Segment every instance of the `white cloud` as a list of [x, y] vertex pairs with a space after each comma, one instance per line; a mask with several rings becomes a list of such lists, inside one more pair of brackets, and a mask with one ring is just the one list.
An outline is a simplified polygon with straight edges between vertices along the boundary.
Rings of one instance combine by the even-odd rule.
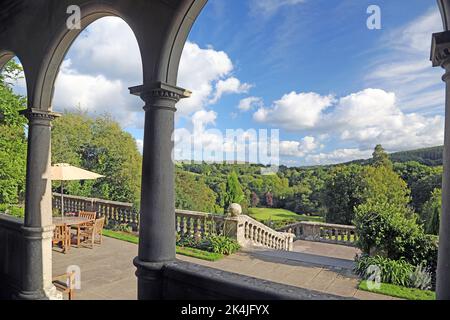
[[252, 85], [245, 83], [241, 83], [240, 80], [234, 77], [231, 77], [224, 80], [219, 80], [216, 84], [216, 91], [214, 96], [211, 100], [210, 103], [214, 104], [215, 103], [225, 94], [230, 93], [238, 94], [242, 93], [246, 93], [251, 89]]
[[252, 97], [243, 98], [245, 99], [240, 100], [239, 107], [238, 105], [239, 110], [240, 110], [244, 112], [249, 111], [255, 108], [259, 108], [263, 107], [263, 102], [262, 98], [256, 97], [250, 96]]
[[[375, 65], [371, 66], [366, 78], [367, 85], [382, 88], [386, 90], [395, 92], [402, 110], [428, 112], [432, 110], [436, 112], [439, 107], [442, 112], [444, 103], [444, 85], [440, 79], [443, 72], [440, 68], [433, 69], [429, 60], [432, 33], [442, 31], [442, 23], [439, 11], [435, 5], [428, 12], [407, 24], [391, 32], [387, 37], [383, 39], [383, 47], [388, 49], [387, 53], [383, 53], [378, 59]], [[427, 99], [422, 98], [426, 95]]]
[[[360, 149], [367, 150], [380, 143], [387, 149], [391, 151], [404, 150], [443, 144], [444, 122], [443, 116], [426, 116], [415, 113], [405, 113], [400, 108], [395, 93], [370, 88], [336, 99], [331, 96], [321, 96], [315, 93], [299, 94], [291, 93], [275, 103], [272, 108], [260, 108], [254, 115], [255, 120], [292, 131], [301, 131], [308, 130], [320, 137], [326, 134], [349, 144], [358, 145]], [[286, 154], [295, 154], [298, 143], [292, 142], [284, 144], [285, 150], [294, 150], [295, 152], [285, 151]]]
[[54, 99], [54, 106], [57, 111], [70, 110], [80, 107], [92, 114], [101, 114], [108, 113], [113, 115], [116, 119], [120, 120], [121, 124], [126, 127], [133, 124], [136, 119], [134, 111], [140, 111], [140, 107], [133, 110], [133, 106], [143, 105], [139, 98], [129, 95], [128, 89], [121, 80], [109, 79], [102, 75], [95, 75], [81, 74], [72, 68], [72, 63], [71, 59], [67, 59], [62, 63], [56, 84]]
[[320, 146], [316, 138], [310, 136], [306, 136], [300, 141], [280, 141], [280, 156], [288, 156], [297, 157], [301, 158], [319, 148]]
[[262, 107], [254, 113], [253, 118], [258, 122], [265, 123], [269, 123], [275, 126], [288, 130], [300, 130], [313, 128], [321, 118], [322, 112], [333, 104], [334, 98], [332, 95], [326, 96], [322, 96], [316, 93], [300, 93], [292, 92], [285, 95], [279, 100], [274, 102], [273, 106], [269, 108]]
[[306, 1], [304, 0], [252, 0], [250, 4], [251, 4], [251, 8], [252, 12], [256, 14], [260, 13], [264, 15], [271, 15], [273, 14], [281, 8], [284, 7], [288, 6], [292, 6], [304, 3]]
[[356, 142], [366, 148], [370, 148], [379, 143], [389, 150], [403, 150], [422, 147], [438, 145], [443, 143], [443, 138], [444, 120], [442, 116], [438, 116], [426, 117], [416, 113], [406, 113], [402, 112], [397, 103], [396, 94], [378, 89], [367, 89], [360, 92], [346, 96], [340, 99], [338, 105], [329, 118], [328, 127], [332, 130], [333, 126], [343, 140]]
[[82, 74], [97, 75], [103, 75], [110, 79], [120, 79], [133, 85], [138, 85], [142, 84], [142, 64], [139, 47], [136, 39], [132, 30], [122, 19], [115, 17], [105, 17], [91, 24], [76, 40], [70, 51], [71, 60], [73, 64], [72, 67]]
[[203, 132], [208, 124], [215, 124], [215, 120], [217, 119], [217, 113], [213, 111], [200, 110], [193, 114], [192, 118], [191, 118], [193, 126], [194, 131], [197, 132]]
[[177, 104], [178, 113], [182, 116], [188, 116], [196, 112], [205, 108], [211, 104], [217, 103], [224, 94], [236, 94], [248, 92], [252, 85], [242, 82], [234, 76], [230, 76], [234, 67], [232, 61], [225, 52], [214, 50], [211, 46], [205, 49], [201, 48], [195, 43], [187, 42], [183, 51], [181, 59], [178, 79], [179, 85], [193, 92], [189, 99], [184, 99]]
[[143, 140], [141, 139], [136, 139], [136, 144], [140, 153], [143, 154]]
[[357, 159], [366, 159], [370, 157], [373, 151], [371, 150], [362, 150], [354, 148], [348, 149], [338, 149], [328, 153], [322, 153], [311, 155], [306, 156], [306, 161], [310, 164], [333, 164], [346, 162], [351, 161]]
[[[91, 113], [101, 113], [108, 112], [125, 127], [136, 128], [143, 128], [142, 108], [143, 104], [140, 98], [129, 95], [128, 87], [142, 84], [142, 66], [139, 48], [133, 32], [125, 22], [119, 18], [110, 17], [99, 20], [90, 25], [75, 41], [60, 71], [56, 85], [54, 104], [56, 108], [60, 110], [65, 109], [72, 110], [79, 104]], [[239, 93], [247, 92], [251, 86], [232, 75], [233, 63], [225, 52], [215, 50], [211, 47], [201, 48], [195, 43], [187, 42], [181, 58], [178, 81], [178, 85], [193, 92], [189, 99], [183, 99], [177, 106], [177, 115], [188, 117], [196, 112], [204, 109], [212, 103], [216, 103], [224, 94]]]

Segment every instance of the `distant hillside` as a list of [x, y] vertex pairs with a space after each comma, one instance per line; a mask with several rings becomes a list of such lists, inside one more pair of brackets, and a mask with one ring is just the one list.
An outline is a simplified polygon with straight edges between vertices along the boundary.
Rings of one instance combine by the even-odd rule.
[[[443, 145], [434, 147], [405, 151], [389, 154], [390, 159], [394, 162], [402, 162], [415, 161], [422, 164], [430, 166], [438, 166], [443, 164]], [[364, 165], [370, 163], [371, 159], [367, 159], [363, 160], [356, 160], [348, 163], [355, 163]]]
[[390, 154], [391, 161], [398, 162], [416, 161], [423, 164], [432, 166], [443, 165], [443, 146], [436, 146], [438, 147], [433, 147], [414, 150], [394, 153]]

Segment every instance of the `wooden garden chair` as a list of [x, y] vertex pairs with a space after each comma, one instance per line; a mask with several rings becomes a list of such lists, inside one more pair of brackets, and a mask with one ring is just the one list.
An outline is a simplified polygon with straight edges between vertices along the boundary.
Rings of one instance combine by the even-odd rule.
[[78, 225], [73, 227], [76, 232], [76, 244], [78, 248], [80, 246], [81, 232], [83, 230], [86, 228], [86, 225], [91, 224], [92, 221], [95, 221], [96, 217], [96, 212], [84, 211], [79, 211], [78, 213], [78, 217], [85, 218], [91, 220], [91, 221], [86, 224], [84, 224]]
[[62, 275], [54, 277], [53, 276], [52, 282], [54, 286], [55, 286], [57, 290], [63, 292], [63, 294], [67, 294], [68, 296], [68, 300], [73, 300], [74, 296], [75, 282], [75, 272], [69, 272], [69, 273]]
[[84, 229], [80, 230], [80, 238], [82, 238], [82, 244], [86, 244], [92, 249], [95, 243], [96, 244], [102, 244], [102, 232], [105, 222], [105, 217], [101, 217], [103, 218], [97, 219], [93, 222], [84, 226]]
[[82, 211], [80, 211], [78, 215], [80, 217], [89, 219], [94, 220], [96, 219], [96, 212]]
[[54, 245], [60, 245], [62, 249], [64, 254], [70, 249], [70, 242], [71, 238], [70, 227], [69, 227], [65, 224], [63, 225], [56, 225], [53, 236], [52, 243]]

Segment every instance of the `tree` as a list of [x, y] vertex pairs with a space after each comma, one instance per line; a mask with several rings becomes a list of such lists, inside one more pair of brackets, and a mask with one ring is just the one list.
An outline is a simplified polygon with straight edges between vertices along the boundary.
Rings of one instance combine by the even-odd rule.
[[438, 167], [430, 169], [430, 171], [414, 183], [411, 186], [412, 204], [417, 211], [420, 212], [424, 203], [429, 200], [433, 192], [437, 188], [441, 188], [442, 184], [442, 167]]
[[397, 210], [402, 211], [405, 215], [410, 216], [413, 212], [409, 206], [410, 200], [410, 192], [405, 181], [398, 176], [389, 166], [383, 166], [373, 167], [369, 166], [364, 169], [362, 176], [363, 184], [364, 186], [362, 190], [362, 199], [361, 203], [367, 203], [371, 204], [382, 203], [386, 203], [397, 208]]
[[[131, 202], [139, 208], [142, 157], [139, 152], [134, 138], [122, 129], [119, 124], [106, 115], [92, 119], [83, 112], [67, 113], [54, 121], [52, 133], [52, 163], [69, 163], [106, 176], [97, 180], [75, 181], [68, 183], [66, 190], [70, 193], [85, 196], [102, 198], [108, 200]], [[56, 182], [53, 187], [58, 190], [59, 186]]]
[[252, 192], [251, 195], [251, 203], [252, 207], [257, 207], [257, 204], [258, 206], [260, 200], [259, 199], [258, 195], [254, 192]]
[[392, 168], [392, 163], [388, 155], [380, 144], [376, 146], [372, 155], [373, 157], [372, 162], [375, 167], [383, 166], [387, 167]]
[[25, 190], [27, 143], [25, 132], [26, 118], [20, 115], [19, 111], [26, 109], [26, 98], [15, 94], [12, 89], [10, 83], [18, 80], [23, 68], [12, 59], [6, 66], [4, 73], [0, 75], [0, 203], [9, 204], [16, 204], [23, 199]]
[[227, 179], [224, 203], [224, 207], [225, 213], [230, 205], [230, 204], [235, 203], [241, 204], [244, 202], [245, 198], [244, 191], [243, 193], [242, 187], [238, 179], [238, 177], [235, 171], [233, 171], [228, 175]]
[[363, 167], [359, 165], [350, 165], [346, 166], [339, 166], [332, 169], [330, 175], [325, 184], [323, 198], [326, 209], [325, 218], [327, 222], [339, 224], [351, 224], [354, 217], [354, 208], [363, 202], [364, 198], [363, 190], [365, 187], [363, 176]]
[[203, 177], [195, 175], [191, 173], [177, 169], [175, 177], [175, 205], [177, 209], [181, 209], [205, 212], [217, 213], [218, 209], [216, 205], [216, 194], [206, 185]]
[[405, 259], [410, 263], [416, 265], [420, 264], [427, 254], [423, 249], [428, 246], [429, 238], [425, 237], [422, 226], [418, 224], [414, 215], [410, 217], [406, 216], [402, 208], [386, 202], [372, 203], [367, 202], [361, 205], [356, 208], [355, 225], [357, 229], [358, 237], [357, 245], [364, 253], [372, 255], [382, 255], [394, 260]]
[[440, 188], [433, 189], [433, 191], [429, 200], [423, 205], [420, 213], [420, 217], [425, 228], [425, 233], [431, 234], [438, 235], [439, 233], [440, 218], [442, 209], [442, 192]]
[[273, 207], [274, 204], [273, 197], [272, 193], [269, 190], [265, 195], [265, 202], [267, 207]]

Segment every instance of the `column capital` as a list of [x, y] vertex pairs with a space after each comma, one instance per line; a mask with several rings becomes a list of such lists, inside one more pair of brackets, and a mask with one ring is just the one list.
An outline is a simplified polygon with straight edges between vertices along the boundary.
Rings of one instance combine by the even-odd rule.
[[61, 116], [61, 115], [62, 114], [54, 112], [32, 108], [31, 109], [27, 109], [20, 111], [20, 114], [24, 116], [28, 119], [30, 123], [34, 123], [42, 125], [46, 125], [50, 126], [51, 122], [52, 121], [57, 118]]
[[440, 66], [444, 68], [448, 67], [450, 64], [450, 31], [445, 31], [438, 33], [434, 33], [432, 37], [431, 57], [430, 59], [434, 67]]
[[146, 102], [146, 106], [144, 108], [146, 111], [150, 108], [159, 108], [172, 110], [176, 112], [175, 105], [181, 99], [190, 97], [191, 92], [185, 89], [178, 87], [162, 82], [155, 82], [148, 85], [144, 85], [132, 87], [129, 88], [131, 94], [139, 96]]

